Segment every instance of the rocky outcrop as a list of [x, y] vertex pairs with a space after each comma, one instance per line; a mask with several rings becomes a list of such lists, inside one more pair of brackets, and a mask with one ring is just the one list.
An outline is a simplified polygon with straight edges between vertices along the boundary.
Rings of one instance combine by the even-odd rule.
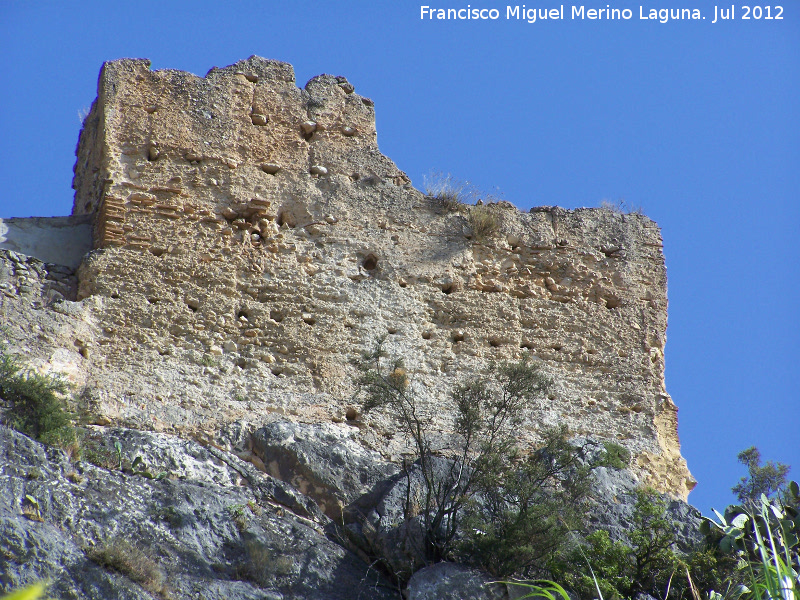
[[385, 460], [378, 452], [367, 449], [354, 439], [357, 431], [352, 428], [325, 424], [308, 425], [283, 421], [276, 421], [256, 431], [250, 439], [253, 452], [263, 465], [265, 471], [280, 480], [290, 482], [294, 487], [313, 498], [322, 511], [332, 519], [341, 521], [343, 508], [365, 495], [369, 495], [384, 485], [387, 480], [399, 471], [398, 466]]
[[[345, 431], [318, 432], [320, 427], [283, 421], [250, 433], [247, 423], [234, 423], [220, 439], [206, 446], [168, 434], [92, 426], [81, 436], [81, 460], [70, 459], [64, 452], [45, 446], [0, 425], [0, 592], [40, 580], [51, 580], [51, 595], [60, 598], [166, 598], [273, 599], [400, 599], [398, 580], [405, 581], [403, 598], [449, 598], [501, 599], [518, 597], [521, 589], [492, 583], [493, 578], [474, 568], [449, 562], [424, 567], [414, 556], [414, 521], [404, 522], [405, 477], [382, 460], [353, 462], [347, 450], [350, 443]], [[635, 500], [635, 480], [624, 471], [602, 467], [595, 469], [593, 525], [609, 530], [613, 539], [626, 542]], [[680, 501], [671, 501], [668, 512], [675, 523], [679, 549], [687, 551], [699, 544], [696, 511]], [[259, 456], [269, 456], [268, 446], [276, 447], [269, 468], [302, 487], [304, 494], [291, 484], [266, 474]], [[343, 477], [344, 472], [365, 474], [361, 482]], [[337, 507], [334, 520], [322, 512]]]
[[[64, 599], [153, 598], [261, 599], [388, 599], [401, 597], [376, 571], [323, 533], [327, 520], [306, 497], [227, 453], [215, 453], [195, 443], [164, 435], [116, 429], [99, 429], [84, 441], [84, 453], [108, 469], [84, 461], [72, 462], [59, 450], [49, 449], [12, 430], [0, 426], [0, 589], [12, 589], [39, 579], [52, 580], [51, 595]], [[146, 466], [132, 466], [137, 457], [145, 457]], [[114, 444], [119, 442], [122, 453], [118, 455]]]
[[411, 579], [407, 589], [407, 600], [506, 600], [510, 596], [504, 585], [494, 584], [485, 574], [462, 565], [451, 563], [439, 563], [417, 571]]
[[[40, 308], [46, 305], [52, 306], [55, 302], [66, 300], [74, 300], [77, 293], [78, 281], [73, 268], [61, 264], [47, 263], [34, 257], [10, 250], [0, 249], [0, 293], [8, 299], [19, 299], [30, 302], [34, 308]], [[4, 300], [3, 305], [8, 301]]]

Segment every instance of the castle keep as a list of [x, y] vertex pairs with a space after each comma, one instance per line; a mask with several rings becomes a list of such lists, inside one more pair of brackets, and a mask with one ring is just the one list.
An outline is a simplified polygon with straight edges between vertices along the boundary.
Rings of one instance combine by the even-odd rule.
[[[124, 59], [103, 65], [96, 99], [81, 131], [74, 177], [74, 216], [91, 224], [92, 248], [71, 280], [72, 298], [50, 302], [41, 286], [42, 306], [53, 314], [31, 354], [41, 368], [66, 373], [83, 391], [82, 402], [98, 421], [207, 439], [233, 422], [265, 423], [279, 414], [298, 420], [360, 427], [363, 443], [397, 461], [407, 447], [380, 415], [354, 419], [352, 359], [384, 335], [390, 353], [405, 358], [413, 387], [441, 415], [448, 414], [448, 388], [499, 361], [533, 355], [556, 381], [555, 391], [530, 414], [520, 439], [534, 445], [541, 426], [565, 422], [577, 434], [613, 440], [633, 452], [635, 472], [644, 483], [683, 499], [695, 484], [679, 451], [676, 408], [664, 386], [664, 349], [667, 318], [666, 277], [660, 231], [648, 217], [602, 209], [535, 208], [524, 214], [505, 201], [487, 205], [499, 232], [483, 239], [473, 234], [467, 206], [453, 211], [413, 188], [407, 176], [378, 150], [373, 103], [342, 77], [321, 75], [299, 90], [291, 65], [253, 57], [200, 77], [176, 70], [150, 71], [148, 61]], [[31, 298], [7, 288], [2, 313], [17, 329], [31, 326], [20, 318]]]

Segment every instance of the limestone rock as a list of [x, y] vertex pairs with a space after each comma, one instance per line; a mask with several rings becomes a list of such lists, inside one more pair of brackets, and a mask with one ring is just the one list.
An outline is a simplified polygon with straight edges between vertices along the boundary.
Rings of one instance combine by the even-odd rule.
[[487, 575], [463, 565], [452, 563], [439, 563], [420, 570], [415, 573], [409, 582], [406, 590], [407, 600], [505, 600], [509, 597], [504, 585], [490, 583], [494, 580]]
[[[533, 408], [519, 434], [522, 444], [536, 446], [540, 424], [566, 423], [578, 434], [598, 432], [631, 450], [636, 480], [683, 499], [694, 484], [679, 450], [676, 407], [665, 388], [666, 279], [659, 228], [645, 216], [617, 214], [609, 210], [538, 207], [522, 214], [507, 202], [486, 205], [498, 224], [498, 235], [480, 244], [468, 238], [470, 225], [461, 213], [443, 213], [437, 204], [410, 186], [407, 176], [378, 150], [373, 101], [354, 93], [344, 78], [324, 74], [297, 88], [291, 65], [253, 57], [200, 77], [173, 70], [150, 71], [148, 61], [126, 59], [105, 64], [99, 80], [98, 97], [81, 133], [74, 179], [74, 218], [90, 221], [94, 250], [85, 257], [71, 284], [10, 265], [1, 286], [4, 316], [16, 345], [36, 365], [55, 368], [66, 355], [71, 378], [101, 392], [93, 405], [97, 419], [137, 428], [210, 436], [228, 423], [255, 413], [265, 425], [276, 412], [328, 423], [344, 413], [356, 374], [350, 361], [388, 333], [387, 350], [406, 361], [422, 403], [437, 407], [434, 426], [446, 430], [451, 409], [448, 389], [491, 363], [532, 355], [558, 383], [552, 397]], [[369, 417], [383, 455], [397, 457], [405, 442], [383, 415]], [[54, 332], [29, 345], [26, 332], [33, 305], [47, 308], [32, 319]], [[80, 315], [52, 315], [65, 308], [59, 297], [80, 301]], [[269, 123], [254, 128], [251, 115], [264, 115]], [[72, 337], [91, 341], [79, 354]], [[310, 137], [301, 126], [309, 121], [317, 125]], [[149, 158], [157, 142], [158, 160]]]
[[[442, 441], [452, 435], [452, 386], [485, 372], [489, 363], [531, 357], [557, 382], [550, 397], [531, 406], [518, 433], [522, 449], [536, 448], [542, 425], [567, 424], [575, 434], [618, 442], [633, 454], [631, 469], [596, 471], [596, 523], [624, 541], [636, 485], [647, 484], [669, 495], [682, 547], [692, 546], [693, 509], [682, 503], [694, 484], [677, 442], [677, 410], [664, 385], [667, 296], [661, 233], [648, 218], [600, 209], [567, 210], [546, 206], [522, 213], [506, 202], [485, 204], [498, 233], [479, 242], [472, 239], [469, 219], [415, 190], [406, 175], [378, 149], [374, 105], [342, 77], [321, 74], [299, 89], [291, 65], [254, 56], [201, 77], [174, 70], [151, 71], [147, 60], [124, 59], [105, 64], [78, 144], [72, 217], [0, 220], [0, 319], [9, 351], [22, 355], [28, 368], [65, 377], [77, 392], [77, 409], [95, 426], [89, 439], [101, 467], [67, 458], [9, 430], [0, 429], [0, 549], [0, 582], [12, 586], [52, 576], [62, 597], [143, 598], [149, 593], [119, 573], [108, 572], [90, 558], [91, 549], [120, 537], [147, 549], [162, 566], [176, 597], [237, 598], [398, 598], [398, 593], [351, 551], [374, 550], [405, 579], [420, 565], [403, 545], [419, 522], [403, 519], [404, 477], [398, 472], [410, 445], [385, 413], [359, 414], [353, 361], [383, 336], [390, 356], [404, 358], [411, 389]], [[481, 599], [480, 575], [454, 564], [427, 569], [409, 582], [411, 597], [445, 597], [449, 588]], [[117, 442], [126, 471], [118, 470]]]
[[293, 423], [288, 421], [276, 421], [254, 432], [252, 439], [253, 452], [265, 463], [267, 472], [280, 480], [290, 482], [294, 487], [315, 500], [325, 514], [336, 520], [341, 519], [342, 508], [379, 487], [399, 470], [397, 466], [383, 459], [379, 453], [368, 450], [355, 439], [358, 430], [346, 425]]
[[[45, 578], [52, 579], [51, 594], [56, 597], [97, 599], [118, 598], [152, 598], [150, 582], [135, 582], [121, 573], [103, 568], [98, 553], [105, 548], [136, 547], [138, 562], [162, 569], [166, 588], [154, 590], [177, 600], [201, 597], [212, 599], [349, 599], [355, 597], [398, 600], [400, 596], [365, 563], [325, 537], [316, 521], [298, 516], [254, 487], [228, 484], [241, 474], [194, 443], [145, 433], [115, 430], [107, 440], [100, 431], [101, 442], [124, 441], [123, 454], [126, 471], [98, 467], [87, 462], [70, 463], [62, 452], [46, 448], [18, 433], [0, 426], [0, 470], [5, 478], [0, 490], [0, 589], [11, 589]], [[153, 463], [171, 470], [168, 478], [156, 481], [130, 470], [129, 456], [134, 453], [146, 452]], [[36, 501], [36, 511], [31, 510], [29, 497]]]

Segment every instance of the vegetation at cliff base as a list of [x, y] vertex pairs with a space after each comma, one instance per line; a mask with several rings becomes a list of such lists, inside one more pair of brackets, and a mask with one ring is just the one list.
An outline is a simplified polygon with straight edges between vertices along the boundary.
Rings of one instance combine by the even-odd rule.
[[[497, 578], [519, 577], [552, 580], [583, 599], [620, 600], [644, 595], [665, 600], [795, 600], [800, 570], [797, 553], [800, 530], [796, 484], [786, 485], [787, 465], [768, 463], [763, 467], [755, 447], [738, 455], [750, 474], [737, 487], [750, 501], [749, 510], [731, 506], [718, 523], [707, 520], [703, 528], [705, 542], [681, 550], [665, 496], [648, 489], [636, 489], [632, 515], [622, 540], [590, 522], [593, 505], [589, 502], [594, 468], [624, 469], [630, 465], [631, 452], [614, 442], [578, 444], [565, 426], [541, 429], [541, 445], [533, 450], [519, 446], [515, 433], [532, 401], [545, 396], [553, 384], [537, 364], [524, 359], [514, 363], [491, 364], [484, 374], [455, 385], [450, 393], [453, 438], [443, 451], [435, 433], [433, 410], [419, 397], [404, 360], [388, 356], [383, 338], [355, 363], [361, 373], [357, 380], [363, 414], [380, 409], [413, 441], [414, 459], [403, 466], [407, 489], [404, 521], [420, 524], [404, 532], [417, 569], [442, 560], [473, 564]], [[755, 493], [773, 494], [774, 500], [751, 501]], [[400, 583], [411, 574], [394, 572]], [[748, 532], [742, 526], [746, 519], [752, 526]]]

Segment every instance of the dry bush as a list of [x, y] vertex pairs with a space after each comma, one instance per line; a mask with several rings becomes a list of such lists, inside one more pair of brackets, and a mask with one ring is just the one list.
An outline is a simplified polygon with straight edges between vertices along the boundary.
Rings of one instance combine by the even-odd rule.
[[614, 201], [603, 199], [600, 204], [600, 208], [611, 211], [616, 214], [622, 214], [645, 215], [641, 206], [635, 206], [628, 204], [625, 200], [621, 199]]
[[464, 203], [475, 196], [475, 191], [471, 185], [467, 182], [456, 179], [450, 174], [432, 173], [424, 177], [424, 185], [426, 195], [436, 200], [440, 205], [444, 209], [448, 212], [454, 212], [460, 210]]
[[470, 207], [468, 219], [472, 234], [472, 239], [477, 242], [481, 242], [495, 235], [499, 230], [500, 223], [497, 215], [489, 206], [477, 205]]
[[114, 538], [103, 545], [87, 552], [87, 556], [98, 565], [117, 572], [127, 577], [140, 585], [146, 590], [162, 598], [167, 595], [166, 580], [166, 575], [156, 562], [141, 549], [120, 538]]
[[262, 587], [273, 585], [277, 577], [291, 574], [293, 567], [293, 562], [292, 558], [277, 550], [268, 546], [256, 539], [250, 539], [245, 542], [246, 561], [240, 566], [240, 576]]

